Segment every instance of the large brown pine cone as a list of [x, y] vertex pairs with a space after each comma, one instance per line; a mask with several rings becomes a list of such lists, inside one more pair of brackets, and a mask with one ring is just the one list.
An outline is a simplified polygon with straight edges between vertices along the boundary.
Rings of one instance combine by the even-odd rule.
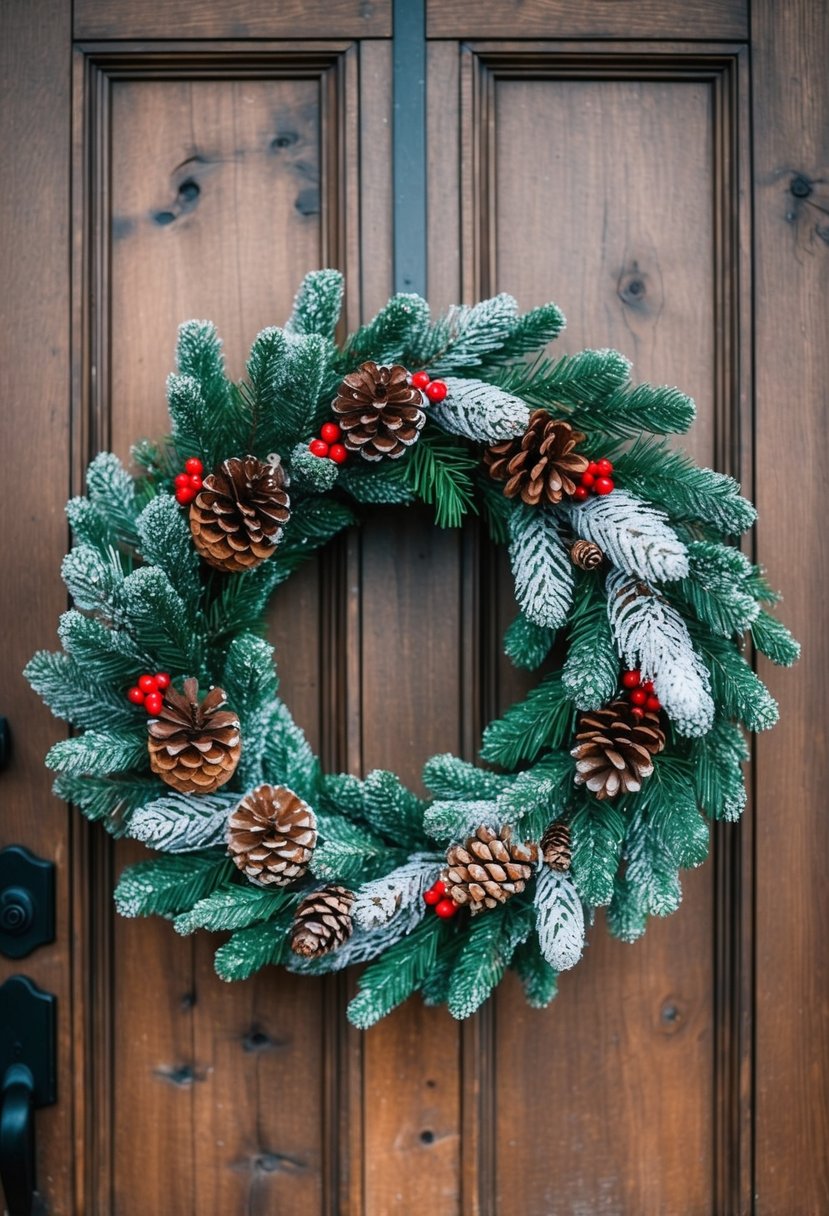
[[558, 504], [565, 495], [573, 495], [579, 477], [587, 468], [589, 463], [586, 457], [574, 451], [576, 445], [584, 441], [585, 436], [572, 428], [568, 422], [553, 418], [545, 409], [537, 409], [531, 414], [525, 435], [490, 446], [484, 453], [484, 462], [494, 480], [505, 481], [504, 494], [509, 498], [520, 497], [527, 505], [535, 506], [541, 503]]
[[538, 846], [533, 843], [524, 844], [511, 841], [511, 827], [505, 826], [498, 832], [488, 826], [481, 826], [465, 843], [451, 846], [447, 853], [447, 867], [442, 876], [449, 897], [458, 905], [469, 905], [473, 914], [506, 901], [511, 895], [521, 892], [532, 875], [534, 865], [538, 857]]
[[570, 827], [562, 821], [554, 821], [547, 827], [540, 841], [540, 849], [544, 861], [551, 869], [564, 872], [569, 871], [572, 859]]
[[264, 462], [253, 456], [227, 459], [204, 479], [203, 486], [190, 507], [190, 527], [196, 549], [210, 566], [228, 572], [241, 572], [256, 566], [272, 555], [290, 517], [290, 499], [284, 488], [285, 476], [278, 464]]
[[403, 455], [407, 448], [415, 443], [425, 423], [422, 394], [410, 384], [407, 371], [402, 365], [380, 366], [369, 360], [344, 378], [332, 406], [343, 432], [345, 446], [370, 461], [378, 461], [385, 457], [396, 459]]
[[351, 910], [355, 895], [345, 887], [330, 884], [307, 895], [298, 906], [292, 930], [291, 948], [294, 953], [310, 958], [319, 957], [339, 947], [351, 936], [353, 929]]
[[199, 702], [197, 679], [189, 678], [184, 681], [184, 693], [179, 693], [173, 686], [167, 687], [159, 716], [148, 722], [148, 746], [151, 768], [170, 786], [182, 793], [210, 793], [226, 783], [233, 775], [241, 754], [241, 736], [239, 719], [235, 712], [220, 708], [226, 700], [223, 689], [214, 688]]
[[306, 871], [317, 840], [315, 813], [300, 797], [287, 787], [263, 784], [245, 795], [228, 819], [228, 850], [236, 866], [253, 882], [263, 885], [287, 885]]
[[642, 782], [653, 773], [652, 756], [661, 752], [665, 744], [665, 736], [656, 713], [645, 713], [641, 719], [634, 717], [627, 702], [618, 700], [599, 710], [580, 715], [576, 744], [570, 753], [577, 761], [575, 783], [586, 786], [598, 799], [613, 798], [620, 794], [640, 791]]

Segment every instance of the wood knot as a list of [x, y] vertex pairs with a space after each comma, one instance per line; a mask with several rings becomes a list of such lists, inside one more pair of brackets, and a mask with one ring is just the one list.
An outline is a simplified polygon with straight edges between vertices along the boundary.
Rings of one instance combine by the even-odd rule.
[[617, 282], [617, 294], [621, 301], [629, 307], [636, 308], [644, 307], [648, 291], [647, 276], [640, 272], [638, 264], [634, 262], [630, 268], [622, 271]]
[[813, 184], [809, 178], [803, 174], [798, 174], [793, 177], [789, 188], [791, 193], [795, 198], [802, 199], [808, 198], [813, 193]]

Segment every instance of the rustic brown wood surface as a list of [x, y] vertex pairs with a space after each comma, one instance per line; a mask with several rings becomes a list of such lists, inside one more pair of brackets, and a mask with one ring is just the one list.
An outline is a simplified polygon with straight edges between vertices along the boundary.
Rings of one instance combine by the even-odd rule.
[[[585, 959], [547, 1012], [530, 1011], [512, 981], [464, 1027], [414, 1001], [365, 1035], [344, 1024], [352, 977], [310, 982], [272, 971], [241, 985], [223, 985], [211, 971], [216, 938], [180, 939], [168, 923], [117, 919], [110, 896], [119, 868], [144, 852], [85, 828], [51, 797], [41, 756], [61, 731], [18, 676], [31, 651], [50, 644], [65, 595], [56, 575], [67, 537], [61, 506], [100, 445], [126, 456], [132, 439], [164, 428], [164, 389], [178, 321], [196, 315], [216, 320], [235, 375], [257, 330], [283, 320], [304, 271], [328, 263], [347, 272], [349, 325], [375, 310], [391, 292], [391, 4], [109, 3], [0, 6], [5, 173], [0, 248], [5, 496], [26, 526], [4, 534], [2, 673], [16, 750], [3, 784], [2, 843], [21, 842], [59, 862], [58, 941], [17, 966], [60, 997], [60, 1104], [38, 1115], [39, 1177], [52, 1212], [64, 1216], [306, 1216], [621, 1214], [809, 1216], [829, 1210], [827, 980], [820, 933], [826, 920], [822, 632], [826, 555], [820, 532], [827, 269], [826, 10], [819, 0], [767, 1], [733, 2], [574, 3], [570, 0], [428, 4], [428, 288], [434, 307], [506, 289], [526, 307], [554, 297], [569, 317], [562, 351], [613, 344], [634, 360], [637, 377], [676, 383], [696, 395], [700, 419], [688, 443], [697, 458], [753, 481], [762, 516], [757, 551], [787, 595], [784, 615], [808, 646], [804, 665], [791, 675], [765, 670], [784, 710], [782, 726], [756, 744], [753, 809], [744, 825], [717, 833], [712, 863], [686, 878], [683, 907], [632, 947], [608, 939], [600, 915]], [[279, 592], [269, 621], [285, 697], [329, 768], [390, 767], [414, 783], [428, 754], [452, 748], [473, 758], [482, 725], [526, 685], [500, 656], [500, 637], [514, 610], [503, 563], [472, 524], [461, 533], [436, 533], [427, 511], [373, 512], [360, 534], [341, 539]]]

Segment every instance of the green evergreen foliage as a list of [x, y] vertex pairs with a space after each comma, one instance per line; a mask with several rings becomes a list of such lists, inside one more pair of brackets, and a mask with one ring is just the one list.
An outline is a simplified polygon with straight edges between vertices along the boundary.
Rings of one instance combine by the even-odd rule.
[[423, 772], [423, 782], [437, 799], [461, 799], [490, 798], [495, 797], [510, 785], [511, 777], [490, 772], [449, 753], [442, 753], [432, 757], [426, 762]]
[[668, 448], [663, 442], [647, 437], [639, 437], [629, 450], [618, 456], [614, 463], [614, 478], [619, 485], [668, 512], [674, 521], [698, 521], [712, 529], [719, 536], [737, 536], [752, 526], [756, 518], [756, 511], [748, 500], [740, 496], [738, 483], [731, 477], [696, 466], [686, 454]]
[[412, 487], [407, 458], [386, 462], [378, 467], [367, 467], [364, 461], [352, 462], [340, 467], [339, 483], [343, 490], [359, 503], [370, 504], [409, 504], [416, 501], [416, 493]]
[[416, 294], [400, 293], [393, 296], [372, 320], [349, 337], [344, 348], [342, 362], [349, 370], [367, 359], [380, 363], [399, 361], [414, 365], [424, 360], [420, 359], [405, 360], [405, 356], [422, 348], [429, 324], [429, 305]]
[[[472, 306], [455, 306], [435, 327], [430, 336], [432, 345], [439, 348], [422, 360], [433, 376], [450, 375], [473, 371], [486, 363], [498, 363], [505, 354], [505, 349], [515, 334], [518, 324], [517, 302], [505, 292]], [[524, 345], [520, 338], [517, 345]]]
[[332, 489], [338, 478], [339, 468], [336, 463], [327, 457], [319, 457], [310, 452], [307, 441], [294, 446], [290, 456], [291, 492], [298, 490], [313, 494], [324, 494]]
[[187, 911], [181, 913], [175, 918], [174, 927], [179, 934], [188, 935], [200, 929], [212, 931], [234, 931], [265, 921], [270, 921], [287, 908], [295, 905], [297, 898], [296, 892], [283, 888], [263, 888], [240, 882], [231, 876], [208, 895], [200, 899]]
[[136, 526], [139, 508], [133, 479], [113, 454], [103, 452], [96, 456], [87, 469], [86, 480], [88, 501], [99, 517], [104, 520], [115, 539], [131, 546], [138, 545]]
[[120, 836], [125, 833], [132, 812], [153, 799], [161, 790], [161, 784], [157, 779], [133, 774], [110, 776], [96, 776], [71, 772], [62, 772], [56, 777], [53, 786], [53, 792], [57, 797], [78, 807], [89, 821], [100, 821], [113, 836]]
[[416, 845], [422, 829], [424, 803], [414, 794], [405, 788], [393, 772], [373, 769], [366, 777], [363, 788], [365, 813], [367, 819], [377, 831], [400, 844]]
[[572, 611], [569, 618], [568, 651], [562, 670], [562, 684], [567, 696], [579, 710], [595, 710], [611, 699], [618, 685], [619, 661], [607, 614], [607, 601], [598, 575], [593, 572], [583, 575], [576, 583]]
[[203, 586], [199, 576], [199, 559], [192, 542], [186, 516], [171, 495], [162, 494], [151, 499], [138, 518], [136, 526], [140, 549], [144, 560], [162, 570], [190, 613], [198, 613]]
[[614, 882], [613, 896], [607, 911], [606, 922], [611, 935], [627, 943], [631, 943], [639, 939], [645, 932], [648, 914], [641, 900], [639, 891], [635, 885], [624, 876], [618, 875]]
[[357, 881], [366, 881], [380, 873], [394, 868], [403, 858], [402, 850], [390, 848], [381, 836], [339, 815], [317, 816], [320, 838], [312, 856], [310, 867], [313, 874], [323, 882], [336, 882], [347, 886]]
[[472, 475], [477, 463], [475, 457], [463, 446], [427, 426], [417, 442], [404, 459], [410, 488], [423, 501], [435, 507], [435, 521], [438, 527], [451, 528], [459, 526], [465, 514], [477, 511], [473, 493], [474, 485]]
[[168, 381], [168, 402], [173, 423], [176, 446], [179, 457], [200, 456], [208, 469], [231, 454], [237, 454], [234, 449], [240, 427], [240, 416], [226, 375], [221, 341], [212, 322], [193, 320], [179, 326], [176, 356], [179, 385], [174, 403]]
[[123, 623], [140, 647], [154, 658], [156, 669], [200, 673], [202, 664], [202, 630], [195, 630], [186, 604], [175, 590], [166, 574], [158, 566], [143, 566], [129, 574], [117, 588], [113, 597], [116, 620]]
[[343, 295], [343, 279], [340, 272], [332, 269], [322, 269], [306, 275], [295, 297], [291, 316], [285, 328], [290, 332], [304, 334], [316, 334], [333, 341], [336, 328], [339, 319]]
[[302, 730], [294, 721], [286, 705], [277, 699], [269, 707], [263, 728], [264, 746], [262, 753], [263, 779], [271, 784], [287, 786], [312, 805], [316, 805], [320, 782], [320, 765]]
[[428, 836], [444, 844], [462, 840], [470, 836], [482, 825], [497, 828], [501, 827], [502, 815], [495, 801], [483, 799], [452, 799], [433, 801], [424, 812], [423, 825]]
[[510, 966], [517, 974], [521, 982], [527, 1002], [532, 1008], [538, 1009], [547, 1007], [557, 995], [558, 974], [550, 965], [541, 953], [537, 933], [533, 932], [529, 938], [517, 947]]
[[729, 641], [698, 629], [692, 631], [694, 642], [706, 665], [711, 676], [712, 694], [716, 703], [721, 706], [724, 717], [736, 719], [744, 724], [748, 730], [756, 732], [771, 728], [777, 722], [779, 715], [777, 704], [762, 682], [751, 669], [745, 659]]
[[131, 917], [154, 915], [173, 916], [192, 907], [200, 900], [205, 898], [231, 874], [234, 865], [223, 853], [215, 849], [185, 855], [165, 854], [132, 865], [122, 873], [115, 891], [115, 903], [121, 915]]
[[483, 508], [483, 514], [491, 542], [498, 546], [506, 545], [509, 538], [509, 523], [514, 505], [503, 493], [503, 487], [486, 474], [479, 471], [476, 476], [476, 490]]
[[800, 655], [800, 646], [783, 623], [762, 609], [751, 625], [751, 638], [755, 647], [777, 665], [790, 666], [796, 662]]
[[343, 814], [356, 819], [363, 819], [365, 814], [365, 798], [362, 780], [351, 774], [340, 773], [338, 774], [327, 774], [321, 777], [319, 795], [319, 809], [329, 814]]
[[81, 736], [62, 740], [53, 745], [47, 754], [45, 761], [47, 768], [64, 773], [95, 776], [148, 768], [146, 726], [142, 723], [133, 728], [127, 728], [107, 730], [89, 730]]
[[660, 755], [654, 758], [654, 773], [643, 790], [639, 805], [647, 810], [650, 833], [677, 867], [685, 868], [699, 866], [708, 856], [709, 840], [708, 825], [700, 815], [695, 794], [693, 772], [687, 762], [675, 757]]
[[600, 906], [610, 903], [613, 895], [614, 877], [618, 869], [627, 824], [624, 814], [618, 805], [607, 800], [600, 802], [585, 791], [577, 803], [570, 819], [572, 860], [571, 871], [574, 884], [585, 903], [592, 906]]
[[216, 974], [224, 981], [236, 981], [246, 979], [264, 966], [278, 964], [284, 961], [289, 951], [288, 931], [291, 921], [291, 912], [285, 911], [272, 920], [233, 932], [229, 940], [216, 951], [214, 962]]
[[533, 761], [543, 750], [560, 748], [566, 739], [570, 737], [573, 717], [572, 706], [565, 694], [560, 672], [548, 676], [521, 701], [510, 707], [502, 717], [489, 724], [484, 732], [481, 756], [485, 760], [511, 770], [523, 760]]
[[432, 916], [423, 919], [409, 935], [391, 947], [365, 970], [358, 980], [358, 992], [348, 1005], [348, 1020], [359, 1029], [367, 1029], [403, 1002], [426, 982], [435, 965], [440, 940], [446, 930], [439, 918]]
[[504, 639], [504, 652], [515, 666], [527, 670], [534, 670], [542, 664], [551, 650], [555, 636], [555, 631], [547, 626], [539, 625], [532, 621], [522, 612], [515, 618], [507, 629]]
[[460, 1019], [470, 1016], [486, 1001], [503, 976], [518, 945], [526, 940], [533, 927], [533, 909], [515, 895], [510, 901], [470, 920], [469, 928], [450, 979], [448, 1005], [453, 1016]]
[[706, 736], [694, 741], [691, 753], [691, 765], [697, 802], [706, 815], [715, 820], [737, 821], [746, 804], [746, 793], [741, 765], [749, 759], [749, 752], [739, 727], [721, 718], [716, 720], [712, 729]]
[[497, 798], [497, 808], [501, 821], [513, 824], [520, 835], [527, 840], [538, 840], [550, 822], [564, 814], [573, 799], [573, 783], [574, 763], [568, 750], [548, 752], [532, 767], [518, 774]]
[[627, 834], [624, 848], [627, 856], [626, 880], [636, 889], [638, 903], [649, 915], [664, 916], [672, 914], [678, 907], [681, 900], [681, 889], [678, 872], [679, 866], [662, 843], [657, 832], [653, 831], [641, 806], [634, 813]]
[[58, 634], [64, 649], [83, 669], [85, 679], [93, 683], [126, 686], [132, 681], [137, 667], [146, 666], [146, 656], [136, 648], [128, 635], [121, 631], [110, 629], [96, 618], [86, 616], [74, 609], [63, 614], [59, 623]]
[[24, 672], [26, 678], [56, 716], [79, 728], [97, 730], [108, 728], [129, 729], [139, 717], [135, 707], [128, 702], [123, 695], [88, 678], [86, 668], [68, 655], [40, 651], [31, 659]]
[[111, 615], [111, 608], [116, 592], [123, 582], [124, 569], [116, 550], [109, 548], [102, 551], [84, 543], [74, 547], [62, 562], [61, 576], [77, 607], [84, 610], [101, 612], [105, 616]]

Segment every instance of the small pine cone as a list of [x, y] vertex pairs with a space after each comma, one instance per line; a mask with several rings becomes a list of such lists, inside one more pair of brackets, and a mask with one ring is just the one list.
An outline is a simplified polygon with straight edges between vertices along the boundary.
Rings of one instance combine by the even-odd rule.
[[589, 540], [577, 539], [570, 548], [570, 557], [573, 564], [583, 570], [588, 571], [599, 567], [604, 560], [605, 555], [600, 546]]
[[572, 495], [576, 488], [576, 481], [587, 468], [589, 463], [586, 457], [574, 451], [577, 444], [584, 441], [585, 435], [574, 430], [568, 422], [553, 418], [545, 409], [537, 409], [531, 414], [525, 435], [490, 446], [484, 453], [484, 463], [495, 480], [505, 481], [504, 494], [509, 498], [520, 497], [527, 505], [534, 506], [545, 503], [553, 505], [559, 503], [564, 495]]
[[407, 370], [402, 365], [380, 366], [370, 361], [364, 363], [342, 381], [332, 407], [338, 419], [347, 449], [361, 454], [364, 459], [376, 462], [385, 457], [397, 459], [416, 441], [425, 423], [422, 394], [409, 381]]
[[251, 881], [264, 886], [270, 885], [285, 886], [305, 873], [317, 840], [316, 818], [313, 810], [289, 788], [264, 784], [254, 789], [243, 798], [228, 820], [228, 850], [235, 864]]
[[227, 459], [204, 479], [202, 488], [191, 505], [189, 520], [195, 548], [210, 566], [226, 572], [240, 572], [253, 568], [272, 555], [290, 517], [290, 499], [284, 488], [286, 475], [277, 462], [266, 463], [253, 456]]
[[302, 900], [297, 909], [292, 929], [291, 948], [294, 953], [309, 958], [319, 957], [339, 947], [351, 936], [353, 929], [351, 910], [354, 899], [354, 893], [344, 887], [332, 884], [311, 892]]
[[214, 688], [199, 702], [198, 683], [193, 677], [184, 680], [184, 693], [179, 693], [172, 685], [167, 688], [159, 716], [148, 723], [148, 748], [152, 770], [173, 788], [182, 793], [211, 793], [226, 783], [233, 776], [241, 754], [241, 736], [239, 719], [234, 711], [220, 709], [226, 699], [223, 689]]
[[598, 799], [613, 798], [620, 794], [640, 791], [642, 782], [653, 773], [652, 756], [661, 752], [665, 744], [665, 735], [659, 724], [658, 714], [646, 713], [639, 719], [632, 715], [630, 706], [626, 701], [618, 700], [599, 710], [580, 715], [576, 744], [570, 753], [577, 760], [575, 784], [586, 786]]
[[572, 857], [570, 827], [562, 821], [556, 821], [549, 825], [541, 838], [540, 847], [544, 862], [553, 870], [565, 872], [570, 870]]
[[533, 843], [524, 844], [512, 842], [510, 826], [503, 826], [498, 834], [488, 826], [481, 826], [465, 843], [451, 846], [447, 853], [447, 867], [442, 875], [449, 897], [458, 905], [469, 904], [473, 914], [504, 902], [512, 895], [523, 891], [538, 858], [538, 846]]

